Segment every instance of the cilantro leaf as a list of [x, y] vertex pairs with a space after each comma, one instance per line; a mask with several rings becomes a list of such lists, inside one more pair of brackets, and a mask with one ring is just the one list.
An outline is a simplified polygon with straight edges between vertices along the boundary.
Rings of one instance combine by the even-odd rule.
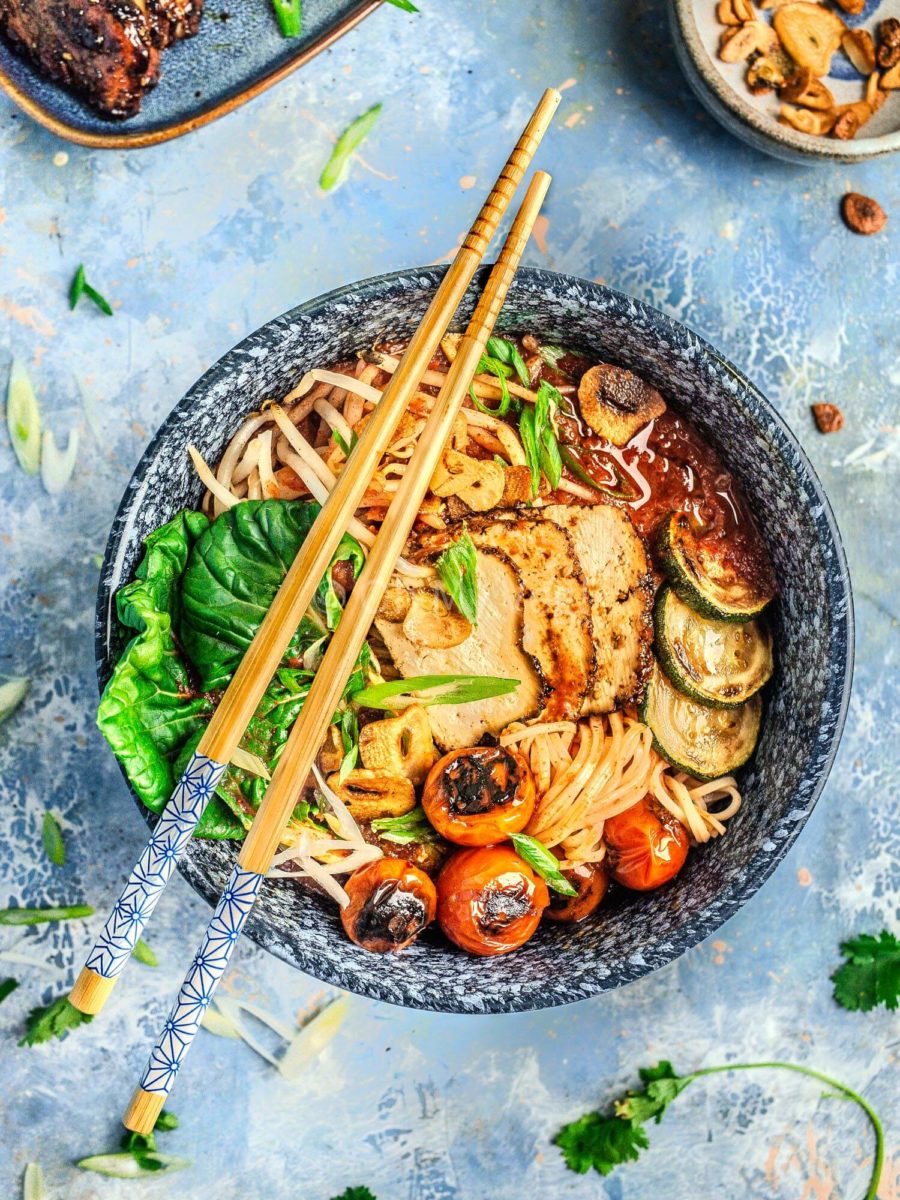
[[0, 1002], [6, 999], [19, 985], [17, 980], [11, 977], [0, 980]]
[[617, 1117], [604, 1117], [598, 1112], [590, 1112], [563, 1127], [553, 1140], [556, 1145], [561, 1149], [569, 1169], [585, 1175], [592, 1167], [602, 1175], [608, 1175], [616, 1166], [629, 1161], [637, 1161], [641, 1151], [649, 1147], [649, 1142], [642, 1128]]
[[441, 580], [460, 612], [473, 626], [477, 625], [478, 594], [476, 549], [469, 534], [465, 531], [462, 536], [444, 551], [437, 560], [435, 565]]
[[376, 1200], [376, 1198], [369, 1188], [364, 1186], [354, 1186], [348, 1188], [339, 1196], [333, 1198], [333, 1200]]
[[82, 1013], [72, 1005], [67, 996], [61, 996], [47, 1006], [33, 1008], [26, 1018], [26, 1033], [19, 1042], [19, 1046], [32, 1046], [43, 1043], [55, 1038], [64, 1038], [70, 1030], [91, 1022], [94, 1017]]
[[652, 1068], [643, 1068], [639, 1070], [640, 1079], [648, 1086], [641, 1092], [629, 1092], [624, 1099], [615, 1104], [616, 1115], [639, 1124], [652, 1119], [659, 1124], [668, 1106], [692, 1080], [691, 1076], [681, 1077], [677, 1075], [669, 1062], [664, 1060]]
[[881, 1003], [890, 1010], [896, 1010], [900, 1001], [900, 940], [884, 929], [878, 936], [862, 934], [841, 944], [841, 952], [846, 961], [832, 975], [835, 1000], [844, 1008], [854, 1011], [869, 1011]]

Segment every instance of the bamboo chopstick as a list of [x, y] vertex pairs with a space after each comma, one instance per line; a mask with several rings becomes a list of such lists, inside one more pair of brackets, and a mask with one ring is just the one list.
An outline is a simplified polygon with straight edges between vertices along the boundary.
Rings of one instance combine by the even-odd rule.
[[495, 322], [549, 186], [551, 176], [539, 171], [532, 181], [465, 334], [359, 578], [320, 665], [230, 877], [123, 1120], [127, 1129], [148, 1134], [153, 1128], [254, 903], [296, 801], [297, 781], [306, 779], [420, 507]]
[[304, 542], [183, 773], [145, 849], [131, 873], [69, 996], [73, 1005], [87, 1015], [100, 1012], [193, 833], [310, 602], [400, 420], [421, 379], [553, 117], [561, 98], [557, 90], [547, 89], [538, 104], [435, 295], [338, 481]]

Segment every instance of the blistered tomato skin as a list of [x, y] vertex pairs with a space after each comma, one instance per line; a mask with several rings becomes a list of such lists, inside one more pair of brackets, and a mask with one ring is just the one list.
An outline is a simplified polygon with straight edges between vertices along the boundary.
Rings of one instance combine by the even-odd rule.
[[549, 902], [548, 887], [515, 852], [510, 845], [460, 850], [449, 859], [437, 881], [438, 921], [445, 935], [467, 953], [482, 956], [505, 954], [522, 946], [534, 933]]
[[660, 805], [648, 796], [630, 808], [606, 821], [603, 831], [613, 879], [630, 889], [643, 891], [655, 889], [670, 881], [679, 871], [685, 862], [689, 847], [688, 835], [683, 826]]
[[609, 870], [605, 863], [585, 863], [577, 867], [563, 872], [565, 878], [578, 892], [577, 896], [571, 897], [555, 892], [551, 894], [549, 907], [546, 912], [546, 917], [551, 920], [568, 923], [578, 923], [590, 916], [601, 904], [607, 892], [609, 884]]
[[341, 911], [341, 920], [348, 937], [364, 949], [378, 953], [399, 951], [411, 944], [422, 930], [435, 918], [437, 899], [434, 883], [421, 869], [402, 859], [385, 857], [360, 868], [351, 875], [344, 886], [351, 903]]
[[508, 748], [483, 746], [453, 751], [443, 756], [432, 768], [427, 778], [422, 797], [422, 804], [428, 820], [445, 839], [462, 846], [488, 846], [504, 841], [510, 834], [524, 830], [533, 813], [536, 797], [534, 780], [526, 760], [516, 751]]

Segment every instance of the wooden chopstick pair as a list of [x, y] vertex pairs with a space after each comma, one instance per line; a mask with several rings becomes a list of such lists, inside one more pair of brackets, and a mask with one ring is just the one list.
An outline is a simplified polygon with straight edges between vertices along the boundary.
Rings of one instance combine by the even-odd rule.
[[[117, 902], [71, 993], [72, 1004], [88, 1014], [100, 1011], [193, 832], [271, 678], [425, 370], [557, 108], [560, 94], [550, 89], [543, 96], [439, 288], [357, 446], [286, 577]], [[297, 779], [306, 777], [434, 471], [549, 186], [549, 176], [539, 173], [533, 180], [429, 419], [418, 447], [366, 562], [363, 578], [353, 592], [234, 869], [126, 1117], [129, 1129], [151, 1131], [268, 869], [292, 809]]]

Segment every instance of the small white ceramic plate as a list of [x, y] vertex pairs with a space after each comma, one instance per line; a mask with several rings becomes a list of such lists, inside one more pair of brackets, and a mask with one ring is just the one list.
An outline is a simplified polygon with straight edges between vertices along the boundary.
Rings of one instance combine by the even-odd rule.
[[[894, 91], [853, 140], [846, 141], [805, 134], [778, 122], [779, 101], [775, 93], [754, 98], [745, 84], [746, 63], [728, 64], [718, 58], [719, 39], [723, 29], [716, 16], [716, 0], [670, 0], [670, 13], [676, 55], [693, 90], [707, 109], [732, 133], [766, 153], [794, 161], [832, 160], [854, 162], [900, 150], [900, 91]], [[827, 84], [840, 104], [864, 99], [865, 80], [853, 67], [841, 49], [834, 56]], [[833, 6], [848, 26], [867, 28], [874, 35], [879, 22], [888, 17], [900, 17], [900, 0], [868, 0], [862, 14], [853, 17]], [[756, 8], [759, 19], [770, 20], [773, 13]]]

